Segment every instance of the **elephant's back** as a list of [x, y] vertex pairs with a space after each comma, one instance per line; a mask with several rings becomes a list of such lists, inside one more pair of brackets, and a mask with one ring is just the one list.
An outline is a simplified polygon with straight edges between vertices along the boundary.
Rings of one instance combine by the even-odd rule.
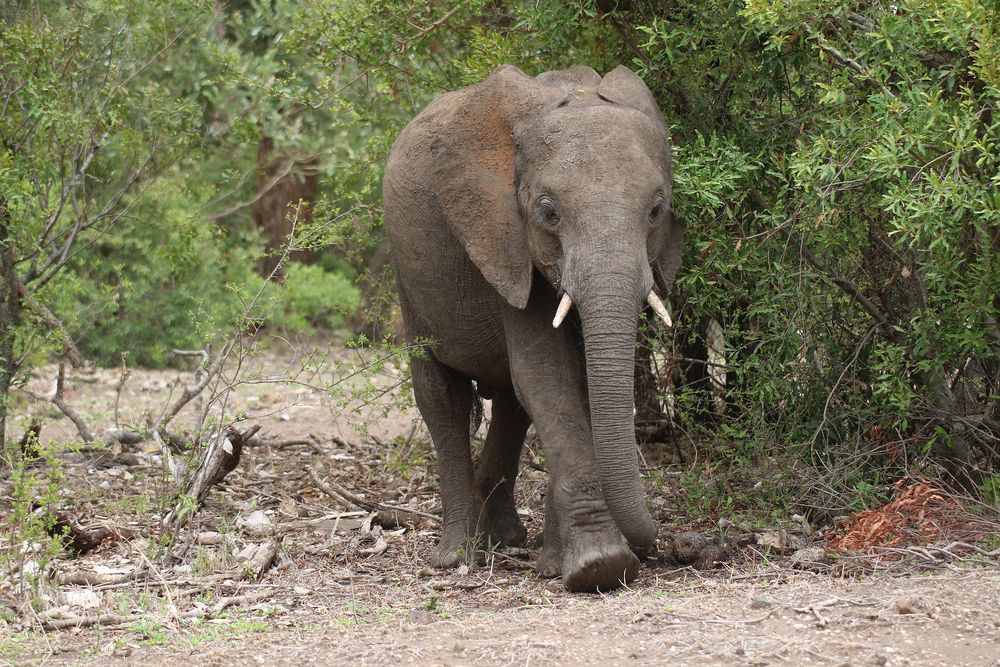
[[438, 98], [422, 111], [405, 127], [396, 140], [390, 152], [385, 172], [385, 179], [397, 181], [412, 179], [418, 180], [426, 187], [430, 186], [427, 177], [430, 173], [424, 170], [432, 165], [431, 145], [440, 130], [450, 119], [460, 106], [466, 91], [461, 90], [447, 93]]

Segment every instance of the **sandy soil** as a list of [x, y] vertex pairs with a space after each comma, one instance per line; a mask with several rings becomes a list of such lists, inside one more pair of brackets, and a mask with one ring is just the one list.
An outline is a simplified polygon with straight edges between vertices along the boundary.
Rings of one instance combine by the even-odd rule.
[[[124, 464], [88, 452], [61, 454], [66, 476], [60, 484], [66, 510], [83, 523], [113, 527], [118, 536], [83, 557], [61, 557], [51, 567], [33, 611], [17, 602], [13, 574], [0, 579], [0, 660], [0, 664], [196, 664], [657, 665], [661, 664], [1000, 665], [1000, 568], [955, 561], [926, 572], [904, 565], [848, 577], [793, 569], [787, 556], [744, 542], [723, 567], [702, 571], [672, 566], [662, 558], [647, 562], [632, 587], [604, 595], [568, 595], [557, 581], [536, 578], [531, 569], [532, 550], [493, 553], [486, 563], [447, 573], [428, 569], [425, 559], [437, 540], [435, 523], [418, 519], [399, 529], [372, 528], [365, 515], [321, 492], [309, 471], [370, 498], [433, 514], [440, 511], [427, 436], [404, 394], [392, 389], [401, 378], [391, 366], [377, 371], [373, 387], [356, 375], [331, 396], [329, 385], [371, 359], [343, 350], [303, 354], [306, 345], [285, 344], [244, 363], [244, 384], [208, 410], [222, 419], [240, 413], [279, 441], [247, 449], [241, 463], [188, 526], [165, 548], [158, 539], [158, 519], [172, 490], [157, 449], [141, 445]], [[190, 371], [131, 371], [119, 392], [121, 373], [114, 369], [71, 375], [66, 396], [100, 433], [118, 426], [153, 420], [194, 379]], [[545, 474], [532, 463], [530, 447], [517, 498], [531, 536], [541, 531]], [[654, 513], [664, 526], [678, 526], [672, 504], [679, 471], [665, 467], [649, 489]], [[23, 402], [22, 409], [44, 417], [42, 439], [62, 443], [76, 438], [74, 426], [45, 403]], [[279, 548], [274, 564], [257, 579], [245, 576], [247, 554], [271, 542]], [[43, 632], [38, 627], [54, 619], [90, 618], [111, 613], [123, 623]], [[55, 368], [47, 368], [27, 387], [38, 395], [51, 391]], [[362, 406], [349, 393], [378, 394], [388, 389], [392, 401]], [[178, 430], [194, 422], [197, 406], [189, 406], [177, 419]], [[213, 614], [205, 612], [227, 595], [243, 601]]]

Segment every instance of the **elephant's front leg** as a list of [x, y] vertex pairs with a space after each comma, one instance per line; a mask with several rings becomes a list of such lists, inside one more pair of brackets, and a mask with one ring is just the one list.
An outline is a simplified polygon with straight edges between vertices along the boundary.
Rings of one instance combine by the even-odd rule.
[[558, 302], [549, 290], [541, 287], [533, 293], [528, 308], [522, 311], [509, 308], [505, 310], [505, 326], [513, 380], [518, 397], [534, 423], [549, 465], [550, 476], [543, 550], [537, 567], [542, 574], [561, 573], [567, 589], [575, 591], [609, 590], [635, 579], [640, 561], [626, 545], [606, 506], [598, 477], [586, 405], [586, 388], [584, 363], [576, 349], [571, 332], [572, 322], [567, 322], [558, 330], [550, 324]]
[[411, 364], [413, 388], [417, 406], [428, 427], [436, 452], [443, 507], [442, 538], [431, 562], [434, 567], [454, 567], [463, 561], [472, 559], [478, 546], [478, 522], [482, 507], [476, 490], [469, 440], [469, 423], [473, 398], [471, 381], [445, 366], [428, 354], [425, 358], [413, 358]]

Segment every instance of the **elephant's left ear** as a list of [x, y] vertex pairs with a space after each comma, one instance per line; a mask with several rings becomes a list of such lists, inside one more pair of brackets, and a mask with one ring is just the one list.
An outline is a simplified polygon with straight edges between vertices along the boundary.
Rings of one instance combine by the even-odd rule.
[[610, 102], [633, 108], [642, 112], [649, 117], [665, 132], [667, 128], [662, 114], [651, 92], [642, 79], [625, 66], [619, 65], [602, 79], [597, 90], [600, 97]]

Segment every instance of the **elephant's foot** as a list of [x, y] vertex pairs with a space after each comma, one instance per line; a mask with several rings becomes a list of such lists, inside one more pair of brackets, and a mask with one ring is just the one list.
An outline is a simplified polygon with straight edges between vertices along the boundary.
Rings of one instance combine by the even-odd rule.
[[508, 547], [521, 547], [525, 545], [527, 540], [527, 532], [517, 513], [513, 499], [506, 493], [495, 493], [484, 502], [482, 528], [493, 544]]
[[546, 543], [538, 557], [536, 564], [536, 571], [538, 575], [543, 578], [556, 578], [560, 576], [562, 568], [562, 553], [558, 550], [551, 547]]
[[620, 541], [603, 541], [597, 542], [583, 541], [566, 550], [563, 557], [562, 572], [564, 585], [570, 592], [606, 592], [633, 581], [638, 574], [639, 560], [631, 550]]
[[606, 592], [633, 581], [637, 575], [640, 561], [635, 555], [619, 538], [618, 541], [596, 540], [591, 537], [579, 542], [571, 548], [562, 551], [555, 547], [544, 546], [536, 564], [536, 571], [539, 576], [545, 578], [554, 578], [562, 575], [564, 585], [570, 592]]
[[466, 564], [473, 564], [481, 553], [481, 539], [476, 533], [474, 520], [445, 526], [441, 539], [430, 559], [431, 566], [437, 568], [453, 568]]
[[580, 530], [578, 535], [558, 536], [547, 525], [544, 544], [536, 564], [536, 572], [540, 577], [549, 578], [562, 577], [565, 588], [572, 592], [606, 592], [633, 581], [638, 573], [639, 559], [625, 544], [616, 528], [605, 526], [598, 529]]

